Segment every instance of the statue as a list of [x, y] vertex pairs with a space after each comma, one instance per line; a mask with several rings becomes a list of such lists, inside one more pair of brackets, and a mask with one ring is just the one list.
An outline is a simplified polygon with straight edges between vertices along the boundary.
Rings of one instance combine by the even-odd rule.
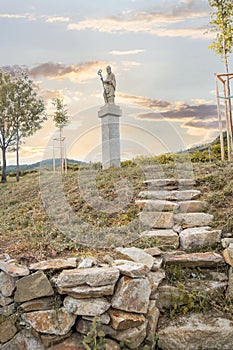
[[110, 65], [106, 67], [107, 74], [106, 78], [104, 81], [102, 76], [102, 72], [101, 68], [98, 72], [99, 77], [100, 76], [103, 85], [104, 91], [104, 93], [103, 94], [105, 103], [114, 103], [115, 93], [116, 86], [116, 82], [114, 73], [112, 73]]

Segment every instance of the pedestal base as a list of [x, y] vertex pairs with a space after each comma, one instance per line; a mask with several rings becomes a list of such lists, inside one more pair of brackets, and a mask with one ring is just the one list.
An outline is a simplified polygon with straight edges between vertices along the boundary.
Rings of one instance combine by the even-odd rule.
[[103, 169], [106, 169], [110, 167], [120, 167], [120, 139], [119, 122], [119, 118], [122, 114], [121, 108], [113, 103], [109, 103], [100, 108], [98, 113], [98, 117], [101, 118], [102, 140], [102, 161]]

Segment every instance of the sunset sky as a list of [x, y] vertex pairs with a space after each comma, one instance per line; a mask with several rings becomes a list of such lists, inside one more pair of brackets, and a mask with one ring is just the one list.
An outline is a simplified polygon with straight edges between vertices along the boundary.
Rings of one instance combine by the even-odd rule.
[[[51, 113], [51, 100], [55, 97], [61, 97], [67, 105], [70, 117], [69, 125], [64, 129], [67, 153], [69, 158], [91, 161], [101, 160], [101, 138], [100, 121], [97, 116], [98, 110], [103, 104], [102, 87], [97, 71], [101, 68], [105, 76], [105, 67], [110, 64], [117, 80], [116, 104], [121, 107], [123, 114], [121, 119], [122, 159], [126, 159], [141, 155], [150, 155], [181, 150], [196, 144], [212, 140], [218, 134], [214, 72], [224, 73], [224, 64], [208, 47], [214, 37], [206, 32], [210, 16], [210, 9], [207, 0], [97, 0], [0, 0], [0, 25], [1, 47], [0, 66], [6, 70], [18, 65], [27, 69], [34, 82], [37, 93], [45, 98], [48, 113]], [[25, 141], [21, 148], [21, 163], [29, 163], [52, 157], [52, 144], [58, 133], [50, 117], [41, 130]], [[8, 164], [16, 162], [14, 154], [8, 154]]]

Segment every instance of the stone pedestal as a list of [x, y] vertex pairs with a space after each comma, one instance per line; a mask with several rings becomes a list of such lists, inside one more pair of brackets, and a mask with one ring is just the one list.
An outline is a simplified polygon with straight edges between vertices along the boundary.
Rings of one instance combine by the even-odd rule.
[[102, 140], [102, 161], [103, 169], [106, 169], [112, 166], [115, 167], [120, 167], [120, 139], [119, 122], [119, 118], [122, 114], [121, 108], [113, 103], [109, 103], [100, 108], [98, 113], [98, 117], [101, 118]]

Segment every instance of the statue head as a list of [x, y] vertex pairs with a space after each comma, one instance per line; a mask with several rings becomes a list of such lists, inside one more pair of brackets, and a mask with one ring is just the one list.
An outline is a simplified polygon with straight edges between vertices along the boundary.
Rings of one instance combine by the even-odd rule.
[[108, 65], [106, 68], [107, 73], [110, 74], [111, 72], [111, 67]]

